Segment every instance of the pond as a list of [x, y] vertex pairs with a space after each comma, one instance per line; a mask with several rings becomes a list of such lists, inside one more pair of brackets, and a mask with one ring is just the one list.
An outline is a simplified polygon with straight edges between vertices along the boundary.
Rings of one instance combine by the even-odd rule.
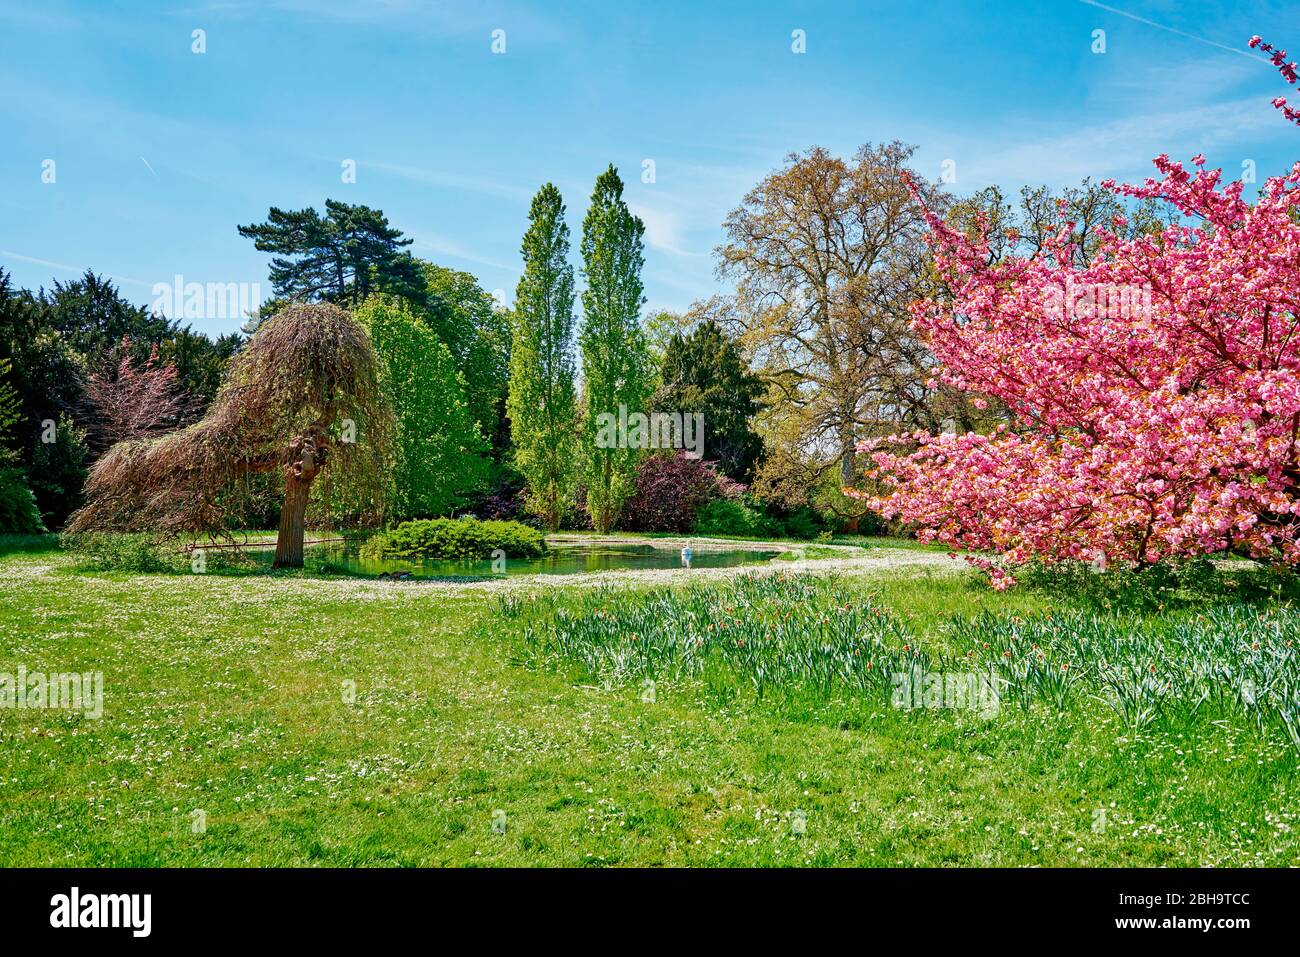
[[[680, 548], [655, 546], [638, 543], [617, 544], [603, 542], [577, 545], [552, 545], [548, 554], [537, 559], [506, 559], [505, 575], [569, 575], [608, 570], [662, 569], [681, 569]], [[339, 542], [307, 546], [304, 564], [312, 570], [371, 577], [403, 571], [420, 578], [489, 578], [499, 576], [490, 560], [474, 561], [384, 559], [378, 560], [360, 557], [356, 544]], [[717, 568], [766, 563], [781, 552], [774, 550], [696, 550], [691, 559], [691, 568]], [[260, 549], [249, 552], [254, 560], [269, 566], [273, 558], [273, 549]]]

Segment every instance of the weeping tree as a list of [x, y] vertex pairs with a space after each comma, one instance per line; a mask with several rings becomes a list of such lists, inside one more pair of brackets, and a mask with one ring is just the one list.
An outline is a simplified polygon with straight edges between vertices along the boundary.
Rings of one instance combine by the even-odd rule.
[[249, 476], [273, 472], [283, 481], [283, 496], [274, 566], [280, 568], [302, 567], [306, 516], [311, 502], [347, 503], [349, 515], [376, 517], [381, 513], [388, 482], [394, 417], [381, 388], [379, 366], [368, 333], [344, 309], [325, 303], [291, 305], [264, 322], [233, 362], [216, 398], [203, 420], [159, 438], [120, 442], [95, 464], [86, 486], [87, 503], [70, 519], [69, 531], [153, 531], [164, 535], [225, 536], [239, 524]]

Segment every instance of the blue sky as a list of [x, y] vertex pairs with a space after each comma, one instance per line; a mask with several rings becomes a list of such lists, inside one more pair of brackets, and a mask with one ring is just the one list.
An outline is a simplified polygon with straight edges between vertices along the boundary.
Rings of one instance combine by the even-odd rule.
[[[647, 223], [647, 308], [678, 308], [724, 288], [713, 274], [721, 221], [748, 189], [789, 154], [817, 144], [848, 155], [861, 143], [899, 139], [916, 145], [915, 168], [936, 180], [946, 159], [955, 161], [959, 194], [996, 182], [1015, 192], [1023, 183], [1070, 184], [1086, 177], [1144, 178], [1156, 153], [1187, 159], [1200, 150], [1235, 177], [1253, 159], [1261, 179], [1300, 158], [1300, 134], [1268, 105], [1287, 90], [1270, 65], [1244, 47], [1253, 32], [1300, 51], [1300, 4], [1117, 0], [1106, 7], [1077, 0], [952, 0], [922, 5], [887, 2], [460, 2], [326, 0], [247, 0], [186, 4], [0, 0], [0, 264], [33, 289], [89, 268], [116, 277], [128, 298], [147, 304], [156, 281], [261, 282], [267, 295], [266, 258], [236, 233], [236, 225], [263, 220], [269, 207], [322, 207], [326, 197], [376, 206], [415, 241], [415, 254], [477, 275], [485, 288], [513, 295], [529, 198], [548, 179], [561, 187], [576, 238], [595, 176], [611, 161], [625, 173], [629, 201]], [[193, 324], [208, 333], [232, 332], [238, 320], [208, 319]], [[341, 162], [357, 162], [357, 183], [341, 183]], [[56, 161], [56, 182], [41, 183], [42, 162]], [[206, 32], [206, 53], [191, 52], [194, 29]], [[492, 32], [505, 30], [506, 53], [492, 53]], [[795, 29], [806, 31], [806, 54], [791, 51]], [[1091, 52], [1097, 28], [1106, 31], [1106, 52]], [[655, 183], [640, 181], [646, 159], [655, 161]]]

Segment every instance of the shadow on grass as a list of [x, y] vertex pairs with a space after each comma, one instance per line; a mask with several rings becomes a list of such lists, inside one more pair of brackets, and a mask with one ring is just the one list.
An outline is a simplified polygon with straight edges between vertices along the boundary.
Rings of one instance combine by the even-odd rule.
[[57, 534], [23, 535], [0, 534], [0, 557], [21, 553], [31, 553], [53, 551], [59, 549], [59, 540]]
[[1024, 588], [1063, 600], [1076, 607], [1101, 612], [1130, 612], [1146, 614], [1231, 604], [1276, 605], [1300, 603], [1300, 574], [1286, 566], [1260, 564], [1246, 559], [1219, 559], [1200, 558], [1137, 569], [1113, 568], [1100, 573], [1084, 562], [1063, 562], [1048, 568], [1037, 564], [1014, 572]]

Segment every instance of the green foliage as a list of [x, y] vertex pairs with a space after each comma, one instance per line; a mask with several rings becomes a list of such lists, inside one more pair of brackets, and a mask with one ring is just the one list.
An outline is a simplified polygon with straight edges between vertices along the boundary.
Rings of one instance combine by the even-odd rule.
[[448, 348], [466, 384], [466, 404], [480, 431], [492, 444], [495, 458], [500, 458], [508, 447], [509, 437], [503, 423], [508, 382], [511, 332], [508, 314], [497, 306], [491, 294], [482, 289], [472, 275], [426, 262], [419, 262], [427, 297], [422, 316]]
[[704, 458], [717, 464], [722, 473], [739, 482], [750, 482], [763, 451], [763, 442], [751, 427], [751, 421], [761, 408], [765, 388], [760, 378], [750, 372], [735, 343], [725, 335], [716, 322], [709, 320], [697, 326], [687, 336], [676, 332], [668, 340], [661, 367], [661, 384], [651, 403], [655, 411], [702, 413], [704, 423]]
[[696, 533], [702, 535], [715, 535], [760, 537], [768, 533], [769, 528], [762, 513], [746, 504], [743, 500], [723, 498], [705, 503], [697, 512], [695, 528]]
[[89, 571], [116, 571], [146, 574], [176, 572], [189, 566], [174, 549], [170, 552], [161, 548], [151, 536], [143, 534], [103, 533], [65, 534], [59, 537], [62, 548], [77, 557], [77, 568]]
[[[137, 574], [196, 574], [193, 552], [175, 539], [164, 540], [149, 534], [125, 533], [64, 533], [58, 537], [63, 550], [75, 556], [77, 569], [84, 571], [110, 571]], [[247, 570], [250, 561], [239, 550], [225, 547], [207, 548], [199, 545], [195, 548], [203, 553], [203, 573], [214, 573], [234, 569]]]
[[0, 466], [0, 533], [27, 535], [43, 533], [46, 529], [42, 521], [34, 496], [24, 481], [24, 476], [20, 469], [10, 466]]
[[529, 558], [544, 555], [546, 548], [544, 537], [538, 530], [514, 521], [480, 521], [472, 518], [458, 519], [443, 518], [405, 522], [371, 537], [362, 548], [362, 555], [371, 558], [436, 558], [456, 560], [492, 559], [494, 550], [501, 549], [509, 558]]
[[1159, 725], [1170, 731], [1185, 728], [1202, 716], [1275, 736], [1300, 751], [1300, 611], [1289, 607], [1260, 610], [1236, 603], [1165, 618], [1070, 612], [1027, 616], [990, 613], [950, 618], [939, 641], [928, 641], [874, 596], [846, 604], [839, 583], [819, 576], [744, 575], [716, 587], [665, 588], [630, 596], [603, 589], [571, 600], [563, 615], [548, 607], [501, 609], [516, 626], [534, 662], [557, 666], [576, 661], [587, 678], [613, 685], [645, 679], [702, 679], [708, 687], [732, 696], [747, 687], [758, 695], [812, 692], [823, 700], [840, 690], [897, 705], [894, 693], [900, 675], [975, 675], [983, 684], [981, 703], [993, 709], [1047, 707], [1066, 713], [1098, 701], [1132, 734]]
[[228, 362], [244, 340], [239, 334], [222, 335], [215, 340], [186, 327], [178, 329], [159, 346], [159, 359], [160, 363], [173, 365], [177, 371], [180, 387], [204, 408], [215, 398]]
[[798, 507], [782, 514], [771, 511], [760, 502], [749, 495], [738, 498], [721, 498], [708, 503], [698, 512], [695, 530], [698, 534], [709, 535], [811, 539], [821, 537], [826, 530], [825, 521], [821, 515], [809, 507]]
[[0, 268], [0, 357], [11, 364], [3, 380], [13, 388], [18, 405], [19, 420], [11, 426], [8, 436], [0, 434], [0, 447], [20, 453], [25, 464], [30, 464], [29, 454], [42, 420], [58, 418], [59, 410], [75, 407], [81, 402], [85, 360], [71, 349], [61, 333], [53, 327], [49, 303], [13, 286], [7, 273]]
[[[404, 249], [413, 242], [390, 224], [381, 210], [327, 199], [324, 216], [312, 208], [293, 210], [270, 209], [267, 222], [237, 227], [240, 236], [253, 239], [258, 250], [275, 254], [269, 269], [274, 294], [281, 302], [327, 300], [356, 308], [374, 292], [389, 292], [418, 303], [422, 292], [422, 281], [415, 259]], [[263, 312], [270, 314], [277, 304], [273, 304]]]
[[576, 478], [576, 406], [572, 347], [574, 290], [572, 266], [568, 263], [569, 232], [564, 220], [564, 206], [559, 191], [549, 182], [535, 195], [529, 212], [530, 224], [522, 243], [524, 270], [517, 288], [512, 324], [508, 409], [516, 466], [527, 482], [527, 507], [554, 531], [574, 501]]
[[528, 619], [527, 642], [535, 660], [575, 659], [589, 678], [611, 684], [646, 678], [674, 680], [713, 676], [718, 683], [749, 686], [761, 697], [770, 689], [781, 691], [800, 687], [888, 695], [893, 674], [929, 660], [912, 654], [907, 629], [893, 616], [868, 601], [847, 604], [837, 600], [837, 583], [827, 577], [779, 575], [743, 575], [715, 587], [663, 588], [633, 596], [602, 589], [573, 598], [565, 614]]
[[463, 380], [446, 345], [404, 303], [394, 297], [379, 295], [368, 300], [354, 313], [357, 320], [369, 330], [381, 367], [383, 385], [392, 403], [397, 425], [397, 463], [393, 473], [393, 514], [403, 517], [446, 514], [463, 504], [469, 495], [481, 490], [488, 472], [487, 447], [466, 405]]
[[99, 368], [126, 339], [133, 344], [133, 358], [144, 361], [152, 345], [168, 339], [175, 331], [175, 323], [163, 315], [156, 315], [124, 298], [112, 282], [87, 270], [80, 278], [67, 282], [55, 281], [51, 290], [42, 292], [39, 302], [42, 324], [57, 331], [65, 342], [78, 354], [83, 356], [91, 370]]
[[661, 310], [645, 317], [643, 323], [648, 349], [656, 370], [661, 369], [665, 359], [668, 347], [674, 338], [688, 335], [698, 324], [696, 316], [692, 313], [679, 313], [667, 310]]
[[639, 316], [644, 299], [641, 272], [644, 264], [643, 223], [631, 214], [623, 198], [623, 182], [612, 165], [599, 176], [583, 226], [581, 248], [586, 286], [582, 294], [584, 320], [580, 341], [583, 365], [585, 409], [582, 448], [582, 474], [588, 511], [596, 530], [605, 533], [614, 527], [626, 499], [633, 493], [637, 466], [643, 450], [601, 440], [602, 417], [617, 419], [622, 409], [645, 412], [651, 388], [652, 364]]
[[[77, 569], [84, 571], [111, 571], [138, 574], [190, 574], [227, 572], [234, 569], [245, 573], [255, 566], [241, 550], [223, 544], [219, 547], [206, 547], [202, 542], [186, 542], [176, 539], [164, 539], [152, 534], [95, 532], [91, 533], [64, 533], [59, 536], [59, 544], [63, 550], [75, 556]], [[195, 570], [194, 551], [201, 551], [203, 559], [202, 573]]]
[[10, 360], [5, 358], [0, 358], [0, 443], [10, 437], [11, 431], [20, 419], [20, 404], [18, 396], [15, 390], [8, 380], [12, 371], [12, 364]]
[[60, 529], [71, 513], [82, 504], [82, 491], [87, 475], [87, 451], [84, 433], [67, 414], [61, 414], [53, 426], [53, 443], [38, 439], [31, 452], [31, 465], [28, 471], [28, 481], [47, 528]]
[[996, 674], [1002, 699], [1027, 707], [1034, 701], [1047, 701], [1062, 709], [1081, 696], [1093, 696], [1104, 702], [1130, 731], [1140, 731], [1159, 720], [1178, 722], [1203, 709], [1218, 718], [1279, 731], [1300, 750], [1300, 658], [1294, 646], [1300, 635], [1300, 613], [1290, 607], [1260, 610], [1233, 603], [1198, 612], [1160, 618], [1078, 612], [1027, 617], [984, 614], [976, 618], [954, 619], [947, 632], [951, 647], [974, 667]]

